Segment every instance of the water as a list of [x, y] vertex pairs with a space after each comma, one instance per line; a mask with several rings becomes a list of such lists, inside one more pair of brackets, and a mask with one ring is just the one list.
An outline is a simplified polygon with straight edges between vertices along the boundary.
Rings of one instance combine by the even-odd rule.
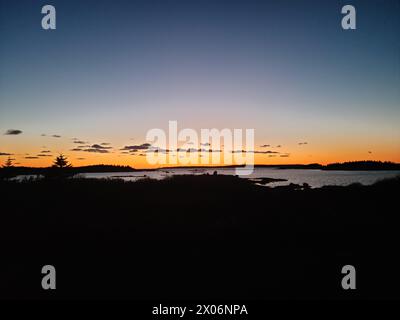
[[[273, 186], [286, 185], [290, 183], [301, 184], [306, 183], [315, 188], [327, 185], [336, 185], [345, 186], [354, 183], [360, 183], [364, 185], [370, 185], [385, 178], [391, 178], [400, 175], [400, 171], [328, 171], [320, 170], [298, 169], [257, 168], [256, 168], [253, 173], [245, 178], [266, 178], [285, 179], [289, 181], [269, 183], [268, 186]], [[211, 174], [216, 170], [219, 174], [234, 175], [236, 171], [232, 168], [210, 168], [192, 169], [178, 168], [176, 169], [162, 169], [154, 171], [119, 172], [109, 173], [88, 173], [80, 175], [89, 178], [119, 178], [128, 181], [136, 181], [139, 179], [148, 178], [160, 180], [173, 175], [192, 174], [190, 175]]]

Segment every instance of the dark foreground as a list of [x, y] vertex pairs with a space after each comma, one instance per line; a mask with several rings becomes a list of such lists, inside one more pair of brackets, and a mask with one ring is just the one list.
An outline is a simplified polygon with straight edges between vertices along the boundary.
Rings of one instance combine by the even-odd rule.
[[[389, 180], [370, 186], [329, 187], [308, 190], [274, 189], [257, 186], [248, 181], [230, 176], [183, 176], [161, 181], [144, 181], [133, 183], [79, 179], [38, 181], [20, 183], [0, 181], [1, 212], [0, 219], [1, 267], [0, 266], [0, 298], [114, 298], [145, 299], [237, 299], [324, 298], [341, 299], [364, 298], [400, 298], [400, 267], [398, 246], [400, 242], [398, 202], [400, 179]], [[41, 267], [46, 264], [55, 265], [57, 273], [57, 290], [47, 291], [41, 289]], [[341, 288], [342, 265], [355, 265], [357, 290], [346, 290]]]

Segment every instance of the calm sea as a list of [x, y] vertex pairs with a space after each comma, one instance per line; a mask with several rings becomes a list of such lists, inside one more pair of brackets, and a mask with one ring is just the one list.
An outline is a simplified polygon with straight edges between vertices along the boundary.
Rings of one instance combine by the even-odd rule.
[[[256, 168], [253, 173], [245, 178], [274, 178], [285, 179], [288, 181], [271, 183], [268, 186], [286, 185], [290, 183], [300, 184], [307, 183], [312, 187], [320, 187], [326, 185], [338, 185], [345, 186], [354, 183], [360, 183], [364, 185], [369, 185], [379, 180], [390, 178], [400, 175], [400, 171], [326, 171], [320, 170], [298, 169], [257, 168]], [[179, 168], [177, 169], [162, 169], [154, 171], [147, 171], [103, 173], [89, 173], [80, 175], [89, 178], [118, 178], [130, 181], [134, 181], [145, 178], [162, 179], [169, 176], [186, 174], [197, 175], [206, 173], [211, 174], [216, 170], [218, 174], [231, 175], [235, 175], [235, 170], [231, 168], [189, 169]]]

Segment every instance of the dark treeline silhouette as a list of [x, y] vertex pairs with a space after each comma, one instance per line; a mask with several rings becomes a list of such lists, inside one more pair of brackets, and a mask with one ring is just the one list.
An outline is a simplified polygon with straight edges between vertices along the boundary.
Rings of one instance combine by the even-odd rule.
[[[342, 299], [365, 298], [400, 298], [400, 263], [398, 257], [399, 230], [398, 197], [400, 178], [381, 181], [371, 186], [353, 185], [346, 187], [333, 186], [315, 189], [305, 188], [273, 188], [257, 186], [249, 180], [223, 175], [177, 176], [160, 181], [145, 179], [135, 182], [126, 182], [122, 180], [68, 179], [42, 179], [21, 181], [0, 180], [1, 207], [0, 224], [0, 242], [2, 246], [2, 262], [0, 266], [0, 296], [20, 298], [59, 298], [208, 299], [217, 298], [228, 299], [327, 298]], [[55, 265], [57, 272], [57, 290], [50, 292], [41, 289], [41, 267], [46, 264]], [[355, 266], [357, 273], [357, 289], [353, 291], [341, 289], [342, 267], [349, 264]]]
[[[336, 163], [326, 165], [322, 165], [317, 163], [309, 164], [268, 165], [255, 165], [255, 168], [268, 168], [291, 169], [309, 169], [332, 170], [363, 170], [367, 171], [376, 170], [400, 170], [400, 164], [391, 162], [373, 161], [356, 161], [352, 162]], [[87, 173], [122, 172], [147, 171], [158, 170], [156, 169], [136, 169], [130, 166], [108, 165], [101, 164], [99, 165], [95, 165], [72, 167], [63, 167], [62, 171], [66, 172], [70, 175], [75, 175], [81, 173]], [[21, 175], [46, 175], [52, 167], [43, 168], [29, 167], [17, 167], [12, 165], [7, 167], [5, 164], [0, 170], [0, 178], [7, 176], [7, 177]], [[209, 168], [211, 167], [197, 166], [187, 166], [186, 169], [195, 168]], [[241, 166], [216, 166], [215, 168], [230, 168], [239, 167]], [[183, 167], [165, 167], [161, 169], [168, 169], [181, 168]]]
[[326, 166], [322, 168], [325, 170], [359, 170], [363, 171], [367, 170], [400, 170], [400, 164], [398, 163], [389, 162], [375, 161], [352, 161], [354, 162], [335, 163], [326, 165]]
[[352, 162], [334, 163], [326, 165], [322, 165], [317, 163], [309, 164], [298, 164], [276, 165], [257, 165], [254, 167], [275, 167], [281, 169], [310, 169], [333, 170], [351, 170], [358, 171], [387, 170], [400, 170], [400, 165], [399, 163], [376, 161], [350, 161]]
[[[333, 170], [400, 170], [400, 164], [391, 162], [373, 161], [354, 161], [352, 162], [336, 163], [325, 165], [320, 164], [316, 163], [306, 164], [258, 164], [253, 167], [257, 168], [268, 168], [291, 169], [310, 169]], [[226, 168], [243, 167], [242, 165], [238, 166], [232, 165], [230, 166], [215, 166], [215, 168]], [[207, 168], [207, 166], [190, 166], [184, 168]], [[179, 168], [181, 167], [165, 167], [162, 169], [172, 169]]]
[[[108, 165], [100, 164], [101, 165], [96, 165], [73, 167], [67, 167], [62, 169], [72, 175], [83, 173], [89, 173], [112, 172], [132, 172], [137, 170], [129, 166], [112, 165]], [[12, 172], [13, 176], [22, 175], [44, 175], [53, 167], [33, 167], [13, 166], [12, 169], [8, 169], [8, 172]], [[4, 168], [0, 168], [0, 178], [4, 172]]]

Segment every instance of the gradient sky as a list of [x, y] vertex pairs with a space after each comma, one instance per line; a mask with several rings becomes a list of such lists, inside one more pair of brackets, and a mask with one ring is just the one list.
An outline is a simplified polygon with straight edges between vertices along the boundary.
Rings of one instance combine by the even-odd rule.
[[[42, 166], [51, 164], [53, 157], [61, 152], [65, 153], [75, 166], [98, 163], [125, 164], [137, 167], [147, 167], [144, 156], [123, 153], [122, 147], [145, 143], [146, 132], [153, 128], [168, 129], [168, 120], [177, 120], [180, 128], [232, 128], [254, 128], [257, 149], [281, 152], [274, 157], [264, 154], [256, 154], [256, 163], [323, 163], [354, 160], [383, 160], [400, 162], [400, 1], [390, 1], [233, 1], [190, 1], [87, 1], [30, 1], [0, 0], [0, 165], [6, 160], [8, 153], [19, 165]], [[346, 4], [355, 5], [357, 12], [357, 30], [344, 31], [341, 27], [341, 7]], [[46, 31], [41, 28], [41, 7], [46, 4], [53, 4], [57, 11], [57, 30]], [[74, 138], [88, 145], [107, 143], [104, 153], [70, 150], [77, 147]], [[9, 129], [22, 130], [21, 135], [4, 134]]]

